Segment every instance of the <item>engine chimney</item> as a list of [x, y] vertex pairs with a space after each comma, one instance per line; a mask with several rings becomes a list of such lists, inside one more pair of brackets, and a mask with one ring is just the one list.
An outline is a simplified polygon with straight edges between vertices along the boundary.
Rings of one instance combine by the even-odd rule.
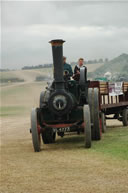
[[58, 90], [64, 89], [64, 85], [63, 70], [63, 44], [65, 41], [61, 39], [55, 39], [57, 40], [52, 40], [48, 43], [51, 43], [52, 47], [53, 61], [54, 68], [54, 72], [52, 73], [54, 73], [55, 89]]

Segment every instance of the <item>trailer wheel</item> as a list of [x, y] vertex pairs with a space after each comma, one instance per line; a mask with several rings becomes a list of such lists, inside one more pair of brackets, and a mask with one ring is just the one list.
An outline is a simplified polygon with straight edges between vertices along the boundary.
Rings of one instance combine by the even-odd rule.
[[40, 150], [41, 142], [40, 138], [40, 134], [39, 127], [37, 123], [37, 110], [34, 108], [33, 107], [31, 114], [31, 127], [32, 139], [34, 150], [35, 152], [39, 152]]
[[101, 122], [99, 115], [99, 93], [98, 88], [94, 88], [94, 105], [93, 112], [94, 120], [93, 127], [95, 128], [93, 128], [95, 131], [95, 135], [94, 140], [100, 140], [101, 138], [101, 131], [102, 133], [101, 129], [101, 125], [100, 120]]
[[101, 114], [101, 120], [102, 128], [102, 132], [105, 133], [106, 131], [106, 120], [105, 115], [102, 111]]
[[123, 112], [122, 123], [123, 121], [123, 126], [128, 126], [128, 109], [124, 109]]
[[56, 132], [52, 130], [54, 129], [52, 128], [46, 128], [42, 133], [42, 139], [45, 145], [46, 144], [54, 143], [56, 138]]
[[90, 116], [90, 112], [89, 105], [84, 105], [83, 110], [84, 123], [84, 127], [85, 141], [85, 148], [90, 148], [91, 146], [91, 125]]

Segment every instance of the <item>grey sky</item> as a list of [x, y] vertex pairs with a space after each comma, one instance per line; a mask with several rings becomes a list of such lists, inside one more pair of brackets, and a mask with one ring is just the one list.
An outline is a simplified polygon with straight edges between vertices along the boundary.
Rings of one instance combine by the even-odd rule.
[[52, 1], [46, 2], [42, 1], [2, 1], [1, 6], [2, 14], [2, 68], [20, 68], [25, 65], [35, 65], [52, 62], [52, 56], [51, 47], [48, 41], [55, 38], [61, 38], [65, 40], [64, 49], [64, 55], [68, 57], [68, 62], [75, 61], [80, 57], [87, 59], [110, 58], [116, 57], [122, 53], [128, 53], [128, 2], [121, 1], [119, 2], [97, 2], [95, 1], [91, 2], [65, 1], [58, 2]]

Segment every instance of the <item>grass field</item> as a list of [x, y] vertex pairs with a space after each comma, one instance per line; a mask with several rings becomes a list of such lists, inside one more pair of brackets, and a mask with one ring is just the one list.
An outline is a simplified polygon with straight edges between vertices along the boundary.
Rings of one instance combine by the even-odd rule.
[[36, 83], [32, 81], [34, 76], [35, 75], [29, 76], [29, 82], [26, 78], [26, 83], [22, 84], [8, 85], [2, 87], [0, 112], [1, 118], [1, 127], [0, 131], [1, 137], [1, 166], [0, 170], [1, 176], [0, 181], [1, 179], [0, 193], [75, 193], [127, 193], [128, 191], [128, 127], [122, 127], [122, 123], [118, 121], [107, 121], [108, 128], [107, 133], [103, 134], [101, 141], [93, 142], [91, 149], [84, 149], [84, 138], [82, 134], [78, 136], [76, 135], [67, 135], [63, 138], [57, 137], [56, 143], [47, 145], [42, 144], [42, 151], [36, 154], [33, 150], [31, 135], [29, 132], [30, 124], [30, 113], [32, 107], [37, 107], [39, 102], [39, 96], [42, 89], [46, 86], [46, 82]]

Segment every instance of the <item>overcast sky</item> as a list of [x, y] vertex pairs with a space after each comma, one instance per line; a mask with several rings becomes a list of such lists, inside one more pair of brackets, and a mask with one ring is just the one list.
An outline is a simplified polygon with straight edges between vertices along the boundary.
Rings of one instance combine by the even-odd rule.
[[77, 1], [63, 1], [59, 2], [55, 1], [51, 1], [47, 2], [43, 1], [1, 1], [1, 14], [2, 18], [1, 22], [2, 36], [2, 61], [1, 59], [2, 68], [20, 68], [26, 65], [35, 65], [52, 62], [52, 57], [51, 46], [47, 41], [60, 38], [66, 40], [64, 44], [64, 53], [67, 57], [67, 62], [76, 61], [79, 57], [83, 57], [86, 60], [92, 59], [107, 58], [111, 59], [123, 53], [128, 53], [128, 1], [113, 2], [107, 1], [101, 2], [93, 1], [89, 2]]

